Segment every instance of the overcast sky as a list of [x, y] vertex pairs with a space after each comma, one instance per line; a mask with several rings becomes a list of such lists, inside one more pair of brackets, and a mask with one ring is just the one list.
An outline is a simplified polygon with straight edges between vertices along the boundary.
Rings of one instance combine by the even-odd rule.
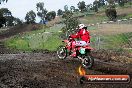
[[49, 11], [58, 11], [56, 10], [60, 9], [64, 10], [64, 5], [68, 5], [69, 7], [71, 6], [75, 6], [77, 9], [77, 3], [80, 1], [85, 1], [86, 5], [91, 3], [95, 0], [8, 0], [8, 2], [6, 3], [2, 3], [0, 6], [0, 8], [9, 8], [9, 9], [12, 13], [12, 15], [21, 19], [24, 20], [25, 15], [28, 11], [32, 10], [36, 12], [37, 12], [36, 9], [36, 3], [40, 2], [44, 2], [45, 6], [45, 8]]

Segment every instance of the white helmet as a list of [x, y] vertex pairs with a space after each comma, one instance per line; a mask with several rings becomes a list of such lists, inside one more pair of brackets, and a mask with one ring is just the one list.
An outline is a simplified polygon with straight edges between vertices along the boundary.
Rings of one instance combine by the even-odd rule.
[[79, 24], [79, 29], [81, 29], [85, 27], [85, 25], [83, 24]]

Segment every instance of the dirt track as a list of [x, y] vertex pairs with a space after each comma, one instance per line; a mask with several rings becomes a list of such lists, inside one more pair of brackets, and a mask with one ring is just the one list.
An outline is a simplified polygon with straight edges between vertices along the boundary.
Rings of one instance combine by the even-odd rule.
[[[3, 88], [56, 88], [54, 87], [59, 88], [131, 88], [132, 86], [132, 82], [131, 82], [128, 84], [90, 84], [86, 83], [83, 85], [82, 86], [79, 82], [80, 75], [79, 77], [78, 71], [78, 67], [82, 64], [77, 60], [73, 59], [62, 60], [58, 60], [55, 53], [36, 53], [32, 54], [28, 53], [27, 54], [23, 53], [21, 54], [1, 54], [0, 57], [0, 87]], [[87, 70], [87, 74], [129, 74], [131, 77], [132, 75], [132, 68], [131, 70], [132, 65], [116, 64], [112, 64], [109, 62], [103, 62], [96, 60], [94, 66], [92, 70]]]

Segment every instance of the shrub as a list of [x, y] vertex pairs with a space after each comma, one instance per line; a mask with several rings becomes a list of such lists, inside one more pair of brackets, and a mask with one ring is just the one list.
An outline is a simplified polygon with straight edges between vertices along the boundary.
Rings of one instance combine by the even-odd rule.
[[115, 21], [117, 17], [117, 13], [115, 8], [107, 8], [105, 11], [106, 16], [110, 19], [108, 20]]

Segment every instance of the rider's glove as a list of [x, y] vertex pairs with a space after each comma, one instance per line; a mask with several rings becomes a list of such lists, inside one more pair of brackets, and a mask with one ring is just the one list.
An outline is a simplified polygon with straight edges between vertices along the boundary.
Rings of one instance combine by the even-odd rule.
[[71, 35], [69, 35], [69, 38], [71, 38]]
[[72, 39], [71, 35], [69, 35], [69, 41], [72, 41], [73, 37]]

